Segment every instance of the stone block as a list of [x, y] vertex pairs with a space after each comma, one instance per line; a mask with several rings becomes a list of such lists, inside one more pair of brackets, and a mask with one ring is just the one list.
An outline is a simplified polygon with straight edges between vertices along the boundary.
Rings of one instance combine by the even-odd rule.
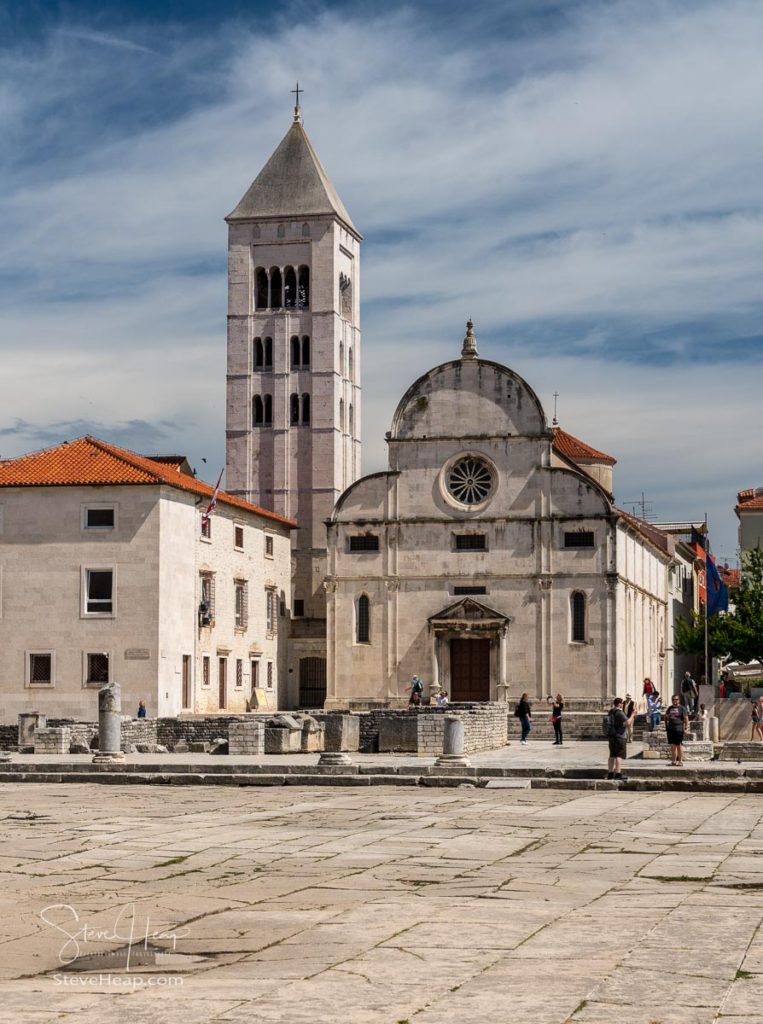
[[357, 715], [328, 715], [325, 720], [325, 727], [324, 750], [332, 752], [355, 752], [359, 750], [360, 744], [360, 721]]
[[384, 753], [389, 752], [418, 752], [418, 716], [415, 712], [407, 713], [386, 716], [381, 719], [379, 726], [379, 751]]
[[208, 753], [212, 755], [221, 755], [229, 753], [229, 741], [222, 738], [216, 738], [210, 745]]
[[86, 744], [75, 740], [70, 743], [69, 749], [69, 753], [74, 754], [87, 754], [91, 753], [90, 747]]
[[30, 712], [18, 714], [18, 745], [19, 749], [34, 746], [34, 734], [37, 728], [46, 728], [46, 715], [38, 712]]
[[230, 755], [260, 755], [265, 753], [265, 724], [261, 721], [239, 721], [230, 723], [228, 741]]
[[279, 754], [300, 752], [301, 746], [301, 729], [297, 731], [293, 731], [287, 728], [282, 728], [266, 726], [265, 731], [265, 754]]
[[66, 726], [34, 729], [34, 754], [68, 754], [71, 743], [71, 729]]
[[318, 752], [323, 752], [325, 748], [325, 727], [324, 723], [318, 723], [313, 719], [308, 718], [303, 721], [303, 725], [301, 733], [301, 752], [305, 753]]
[[188, 744], [188, 751], [194, 753], [203, 753], [207, 752], [209, 748], [209, 744], [204, 741], [190, 741]]

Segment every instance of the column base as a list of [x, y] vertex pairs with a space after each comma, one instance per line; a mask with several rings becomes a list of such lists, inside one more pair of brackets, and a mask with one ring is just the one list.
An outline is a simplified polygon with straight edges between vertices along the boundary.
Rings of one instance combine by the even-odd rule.
[[347, 753], [339, 752], [322, 752], [320, 755], [318, 765], [323, 766], [352, 765], [352, 760]]
[[467, 755], [463, 754], [442, 754], [435, 760], [435, 766], [456, 766], [471, 767], [471, 762]]
[[123, 763], [125, 760], [125, 756], [124, 752], [98, 752], [93, 756], [92, 761], [93, 764]]

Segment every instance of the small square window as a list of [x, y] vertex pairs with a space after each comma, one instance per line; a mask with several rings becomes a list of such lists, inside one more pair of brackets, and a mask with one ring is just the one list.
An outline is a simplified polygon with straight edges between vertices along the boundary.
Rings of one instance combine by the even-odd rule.
[[294, 617], [304, 617], [304, 599], [294, 599], [294, 608], [293, 613]]
[[244, 550], [244, 527], [239, 525], [234, 525], [234, 547], [239, 550]]
[[355, 535], [349, 537], [349, 550], [351, 553], [362, 552], [379, 552], [379, 536], [371, 534], [365, 534], [363, 535]]
[[572, 548], [578, 549], [583, 548], [594, 548], [594, 535], [593, 531], [573, 531], [564, 533], [564, 547], [569, 549]]
[[486, 534], [457, 534], [455, 537], [455, 547], [457, 551], [482, 551], [486, 550]]
[[51, 686], [53, 682], [52, 668], [53, 664], [53, 658], [51, 653], [30, 653], [28, 656], [28, 685]]
[[106, 685], [109, 681], [109, 653], [97, 652], [99, 653], [87, 653], [86, 658], [86, 685], [91, 686], [101, 686]]
[[273, 557], [274, 548], [273, 541], [273, 537], [270, 535], [265, 535], [265, 555], [268, 557]]
[[115, 509], [112, 507], [99, 507], [87, 507], [85, 510], [85, 529], [113, 529], [115, 525]]
[[113, 570], [93, 570], [89, 569], [85, 571], [86, 583], [86, 602], [85, 609], [87, 614], [100, 614], [109, 615], [113, 614]]

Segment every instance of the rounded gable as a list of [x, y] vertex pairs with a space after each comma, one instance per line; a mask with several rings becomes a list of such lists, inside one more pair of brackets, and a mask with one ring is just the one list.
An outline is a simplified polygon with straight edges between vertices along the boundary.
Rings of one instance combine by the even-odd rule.
[[501, 364], [481, 359], [458, 359], [437, 366], [423, 375], [408, 389], [399, 403], [393, 417], [390, 440], [410, 440], [419, 438], [497, 436], [541, 436], [549, 433], [544, 411], [535, 392], [519, 375]]

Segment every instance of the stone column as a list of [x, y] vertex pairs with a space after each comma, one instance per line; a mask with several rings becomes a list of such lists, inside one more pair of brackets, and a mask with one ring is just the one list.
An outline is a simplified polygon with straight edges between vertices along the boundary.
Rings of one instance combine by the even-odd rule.
[[505, 628], [500, 632], [499, 641], [499, 684], [496, 696], [499, 701], [505, 702], [507, 699], [508, 686], [507, 675], [507, 632]]
[[460, 716], [452, 715], [446, 715], [444, 719], [443, 753], [435, 762], [437, 766], [469, 766], [470, 762], [464, 751], [465, 745], [465, 737], [464, 722]]
[[125, 756], [121, 749], [121, 688], [118, 683], [113, 682], [98, 690], [99, 716], [99, 748], [93, 759], [93, 763], [105, 763], [123, 761]]
[[35, 730], [46, 728], [46, 715], [38, 712], [29, 712], [18, 714], [18, 747], [20, 751], [26, 748], [33, 748]]
[[432, 676], [430, 692], [435, 693], [439, 692], [441, 688], [440, 684], [439, 661], [440, 640], [437, 633], [433, 631], [432, 664]]

